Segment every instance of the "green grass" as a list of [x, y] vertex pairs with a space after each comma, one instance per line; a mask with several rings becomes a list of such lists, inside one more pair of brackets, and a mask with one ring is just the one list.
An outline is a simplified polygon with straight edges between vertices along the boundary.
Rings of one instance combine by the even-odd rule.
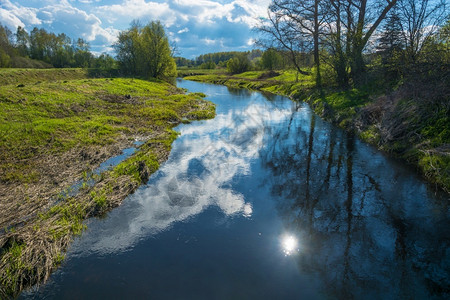
[[[25, 287], [45, 279], [64, 258], [63, 254], [73, 236], [81, 234], [85, 227], [83, 220], [90, 216], [101, 215], [118, 204], [148, 178], [168, 156], [172, 143], [179, 134], [172, 129], [179, 123], [215, 117], [215, 106], [202, 98], [206, 95], [199, 93], [188, 94], [168, 83], [127, 78], [90, 79], [84, 70], [34, 70], [0, 69], [0, 188], [9, 187], [15, 194], [8, 195], [8, 201], [0, 199], [2, 207], [19, 220], [24, 217], [30, 217], [25, 225], [16, 230], [8, 230], [0, 239], [0, 245], [8, 241], [21, 241], [0, 250], [0, 298], [15, 296]], [[49, 198], [52, 187], [45, 183], [53, 179], [45, 172], [50, 167], [64, 173], [66, 165], [51, 166], [53, 159], [69, 157], [66, 163], [76, 166], [89, 163], [79, 160], [79, 153], [86, 150], [99, 151], [113, 145], [129, 145], [137, 137], [146, 141], [134, 155], [97, 178], [94, 186], [84, 183], [77, 196], [70, 198], [61, 197], [60, 190]], [[88, 174], [83, 166], [65, 175], [70, 183], [82, 178], [87, 179]], [[36, 214], [32, 213], [55, 197], [59, 200], [57, 204]], [[23, 215], [16, 207], [26, 207], [31, 215]], [[39, 204], [41, 193], [46, 195]], [[33, 202], [29, 198], [29, 194], [33, 196]], [[33, 185], [33, 190], [27, 191]]]
[[[102, 145], [114, 143], [120, 134], [141, 133], [149, 132], [153, 126], [172, 127], [171, 123], [179, 123], [183, 117], [192, 115], [191, 110], [195, 110], [200, 98], [199, 94], [185, 95], [169, 84], [161, 82], [151, 82], [134, 79], [81, 79], [64, 82], [46, 82], [28, 85], [20, 88], [10, 85], [0, 86], [0, 167], [2, 180], [37, 180], [36, 176], [27, 176], [10, 169], [10, 162], [31, 158], [37, 155], [65, 152], [76, 146]], [[199, 109], [196, 113], [195, 119], [211, 116], [210, 112]], [[28, 175], [30, 170], [24, 170]]]
[[68, 80], [87, 78], [89, 70], [85, 69], [76, 68], [66, 69], [24, 69], [6, 68], [4, 69], [0, 69], [0, 85], [9, 85], [32, 84], [38, 84], [45, 81]]
[[[309, 103], [314, 111], [326, 119], [348, 130], [355, 130], [355, 121], [360, 117], [359, 112], [372, 103], [374, 99], [384, 94], [387, 88], [383, 78], [373, 76], [365, 85], [346, 90], [340, 89], [335, 86], [331, 75], [332, 71], [324, 67], [322, 73], [324, 85], [321, 91], [316, 88], [314, 76], [315, 72], [314, 68], [309, 70], [310, 75], [302, 75], [293, 70], [283, 70], [277, 71], [281, 75], [264, 79], [264, 71], [251, 71], [231, 76], [226, 74], [214, 73], [206, 73], [184, 77], [189, 80], [227, 85], [231, 87], [265, 91], [277, 94], [288, 96], [292, 99]], [[394, 141], [382, 145], [380, 130], [381, 124], [370, 124], [364, 128], [360, 128], [357, 133], [365, 141], [403, 158], [416, 165], [431, 182], [435, 182], [450, 192], [450, 170], [448, 154], [441, 154], [439, 147], [450, 143], [450, 120], [447, 106], [431, 105], [429, 101], [411, 101], [404, 99], [397, 103], [396, 110], [403, 110], [402, 106], [419, 105], [419, 112], [429, 117], [423, 118], [419, 114], [410, 116], [410, 119], [406, 120], [411, 131], [416, 131], [415, 136], [420, 136], [420, 139], [413, 141]], [[397, 84], [395, 88], [400, 89], [401, 85]], [[392, 89], [392, 82], [388, 85]]]
[[223, 75], [227, 73], [227, 69], [208, 69], [190, 68], [181, 68], [177, 69], [178, 76], [181, 77], [196, 75]]

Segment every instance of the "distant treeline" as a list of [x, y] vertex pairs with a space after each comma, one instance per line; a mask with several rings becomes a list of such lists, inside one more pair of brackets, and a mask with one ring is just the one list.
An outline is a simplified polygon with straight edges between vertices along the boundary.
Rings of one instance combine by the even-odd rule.
[[209, 53], [201, 55], [193, 59], [189, 59], [181, 57], [175, 57], [175, 62], [176, 60], [177, 67], [202, 67], [208, 69], [215, 68], [215, 66], [226, 67], [227, 62], [231, 59], [235, 57], [244, 53], [251, 60], [255, 59], [262, 56], [263, 52], [258, 49], [253, 50], [245, 52], [241, 52], [235, 51], [225, 52]]
[[[211, 53], [201, 55], [193, 59], [189, 59], [181, 57], [174, 57], [178, 68], [197, 68], [204, 69], [227, 68], [230, 73], [236, 73], [240, 71], [257, 70], [289, 69], [294, 67], [289, 55], [286, 51], [270, 48], [264, 51], [257, 49], [241, 52], [236, 51]], [[300, 66], [305, 67], [311, 67], [313, 63], [313, 56], [309, 53], [300, 53], [296, 54], [301, 58]]]
[[88, 42], [81, 38], [73, 41], [70, 37], [63, 33], [57, 35], [42, 29], [35, 28], [29, 33], [23, 28], [19, 26], [14, 34], [7, 26], [0, 25], [0, 67], [31, 68], [47, 68], [54, 67], [58, 68], [75, 67], [91, 67], [103, 69], [112, 69], [116, 64], [114, 58], [107, 54], [102, 54], [96, 58], [90, 51], [90, 46]]

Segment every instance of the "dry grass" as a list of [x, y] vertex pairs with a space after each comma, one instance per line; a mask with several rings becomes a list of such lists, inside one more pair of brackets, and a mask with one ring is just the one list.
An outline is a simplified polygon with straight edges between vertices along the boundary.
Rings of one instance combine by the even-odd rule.
[[[214, 105], [202, 99], [200, 94], [185, 95], [183, 91], [165, 83], [155, 83], [139, 80], [114, 78], [116, 79], [95, 79], [51, 81], [18, 88], [14, 85], [0, 85], [0, 107], [0, 142], [0, 208], [0, 299], [17, 296], [23, 288], [46, 281], [51, 273], [61, 262], [73, 236], [81, 234], [84, 228], [83, 221], [89, 217], [101, 215], [120, 204], [126, 196], [136, 190], [167, 158], [173, 141], [177, 135], [171, 128], [183, 121], [214, 117]], [[92, 178], [87, 175], [104, 161], [118, 154], [125, 148], [131, 147], [136, 139], [146, 141], [135, 154], [112, 169]], [[83, 184], [78, 193], [72, 196], [64, 196], [62, 193], [81, 180], [86, 181], [94, 178], [95, 184]], [[23, 81], [27, 76], [27, 70], [17, 71]], [[34, 80], [35, 72], [30, 70], [29, 79]], [[51, 70], [47, 70], [46, 76], [51, 77]]]

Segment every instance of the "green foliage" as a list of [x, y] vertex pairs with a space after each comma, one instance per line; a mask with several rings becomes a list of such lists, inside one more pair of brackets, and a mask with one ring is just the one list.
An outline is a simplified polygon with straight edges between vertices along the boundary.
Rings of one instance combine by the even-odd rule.
[[117, 66], [116, 67], [117, 62], [115, 61], [113, 57], [112, 58], [109, 54], [103, 53], [95, 60], [94, 67], [99, 69], [102, 70], [111, 70], [116, 68]]
[[246, 54], [239, 54], [234, 57], [227, 62], [227, 71], [232, 74], [236, 74], [245, 72], [249, 70], [251, 66], [250, 60]]
[[[156, 126], [169, 128], [178, 124], [185, 118], [197, 119], [213, 115], [214, 106], [209, 105], [196, 94], [186, 95], [169, 84], [129, 79], [85, 79], [27, 84], [39, 78], [53, 78], [58, 79], [72, 76], [86, 76], [86, 73], [79, 73], [75, 70], [36, 70], [16, 70], [2, 69], [0, 77], [11, 84], [0, 86], [0, 169], [1, 179], [10, 182], [37, 182], [40, 177], [39, 172], [32, 163], [19, 163], [25, 159], [29, 159], [38, 155], [59, 155], [75, 147], [95, 147], [114, 143], [124, 134], [143, 135]], [[25, 86], [18, 89], [16, 81], [19, 77]]]
[[16, 277], [15, 271], [19, 269], [28, 269], [26, 265], [22, 259], [22, 254], [26, 246], [25, 244], [12, 240], [11, 244], [7, 252], [8, 261], [6, 263], [7, 267], [5, 271], [5, 276], [1, 278], [0, 284], [5, 288], [7, 293], [12, 294], [16, 293], [17, 286], [19, 282], [19, 278]]
[[267, 70], [272, 70], [280, 68], [282, 60], [282, 59], [281, 55], [274, 49], [270, 48], [263, 53], [261, 61], [262, 67]]
[[[190, 94], [165, 82], [152, 82], [126, 78], [87, 79], [88, 72], [84, 70], [31, 70], [1, 69], [0, 74], [0, 181], [11, 186], [19, 186], [27, 191], [25, 180], [33, 182], [33, 189], [47, 180], [46, 170], [50, 167], [62, 168], [61, 172], [66, 172], [65, 166], [53, 166], [53, 158], [57, 161], [66, 155], [74, 159], [73, 164], [88, 164], [81, 170], [73, 172], [69, 166], [69, 182], [82, 177], [84, 181], [74, 198], [58, 195], [56, 204], [49, 201], [50, 208], [41, 208], [46, 206], [39, 199], [28, 202], [26, 196], [18, 195], [10, 206], [18, 207], [26, 203], [32, 212], [41, 211], [38, 215], [27, 215], [27, 222], [17, 235], [20, 239], [9, 238], [7, 247], [2, 247], [0, 265], [0, 297], [14, 296], [29, 285], [39, 283], [65, 258], [63, 254], [73, 236], [81, 234], [86, 227], [83, 222], [88, 216], [101, 215], [118, 204], [128, 194], [132, 192], [152, 174], [167, 157], [172, 143], [179, 134], [171, 129], [182, 121], [214, 116], [214, 105], [202, 99], [205, 95], [200, 93]], [[103, 173], [98, 181], [83, 170], [92, 168], [91, 161], [77, 161], [80, 149], [83, 154], [110, 150], [99, 145], [115, 143], [122, 146], [137, 136], [148, 139], [135, 154], [111, 170]], [[93, 185], [85, 181], [92, 179], [97, 182]], [[70, 81], [71, 76], [81, 78]], [[14, 234], [13, 228], [6, 233]]]
[[176, 68], [175, 61], [171, 55], [171, 51], [168, 40], [163, 27], [159, 21], [155, 22], [152, 21], [144, 27], [135, 22], [129, 30], [123, 31], [119, 34], [118, 40], [114, 46], [121, 69], [128, 74], [140, 76], [144, 78], [153, 78], [166, 79], [176, 77]]
[[0, 68], [7, 68], [11, 66], [11, 59], [9, 55], [2, 49], [0, 49]]
[[448, 191], [450, 191], [450, 158], [448, 155], [444, 155], [425, 151], [420, 154], [418, 164], [421, 168], [426, 176], [431, 178], [435, 182], [439, 184], [443, 187]]
[[208, 62], [206, 62], [202, 64], [199, 66], [201, 70], [202, 69], [214, 69], [216, 68], [216, 64], [214, 62], [210, 61]]
[[[29, 33], [19, 25], [14, 36], [9, 29], [0, 25], [0, 67], [27, 68], [48, 68], [53, 66], [58, 68], [73, 67], [81, 67], [86, 68], [96, 66], [97, 60], [89, 49], [89, 44], [84, 40], [80, 38], [74, 41], [64, 33], [56, 34], [47, 31], [43, 28], [39, 29], [36, 27]], [[100, 56], [98, 64], [105, 66], [104, 57]], [[111, 61], [113, 57], [108, 57], [109, 68], [113, 64]]]

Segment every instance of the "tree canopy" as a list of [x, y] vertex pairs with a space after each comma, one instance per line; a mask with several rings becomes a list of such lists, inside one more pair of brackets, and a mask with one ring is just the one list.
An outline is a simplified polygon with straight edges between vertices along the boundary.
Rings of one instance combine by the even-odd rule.
[[122, 70], [127, 74], [140, 76], [146, 78], [155, 78], [164, 79], [176, 76], [176, 65], [171, 53], [170, 45], [163, 26], [159, 21], [153, 21], [144, 26], [141, 25], [137, 22], [133, 22], [130, 29], [123, 31], [119, 34], [118, 40], [114, 45], [117, 55], [117, 59]]
[[82, 67], [84, 68], [95, 67], [106, 59], [109, 63], [109, 68], [115, 67], [115, 60], [107, 54], [101, 54], [102, 61], [97, 61], [97, 58], [90, 51], [90, 46], [88, 42], [82, 38], [72, 39], [64, 33], [57, 34], [49, 32], [42, 28], [35, 28], [29, 33], [19, 25], [15, 34], [8, 28], [0, 24], [0, 67], [33, 68], [45, 68], [54, 67], [58, 68], [75, 67]]

